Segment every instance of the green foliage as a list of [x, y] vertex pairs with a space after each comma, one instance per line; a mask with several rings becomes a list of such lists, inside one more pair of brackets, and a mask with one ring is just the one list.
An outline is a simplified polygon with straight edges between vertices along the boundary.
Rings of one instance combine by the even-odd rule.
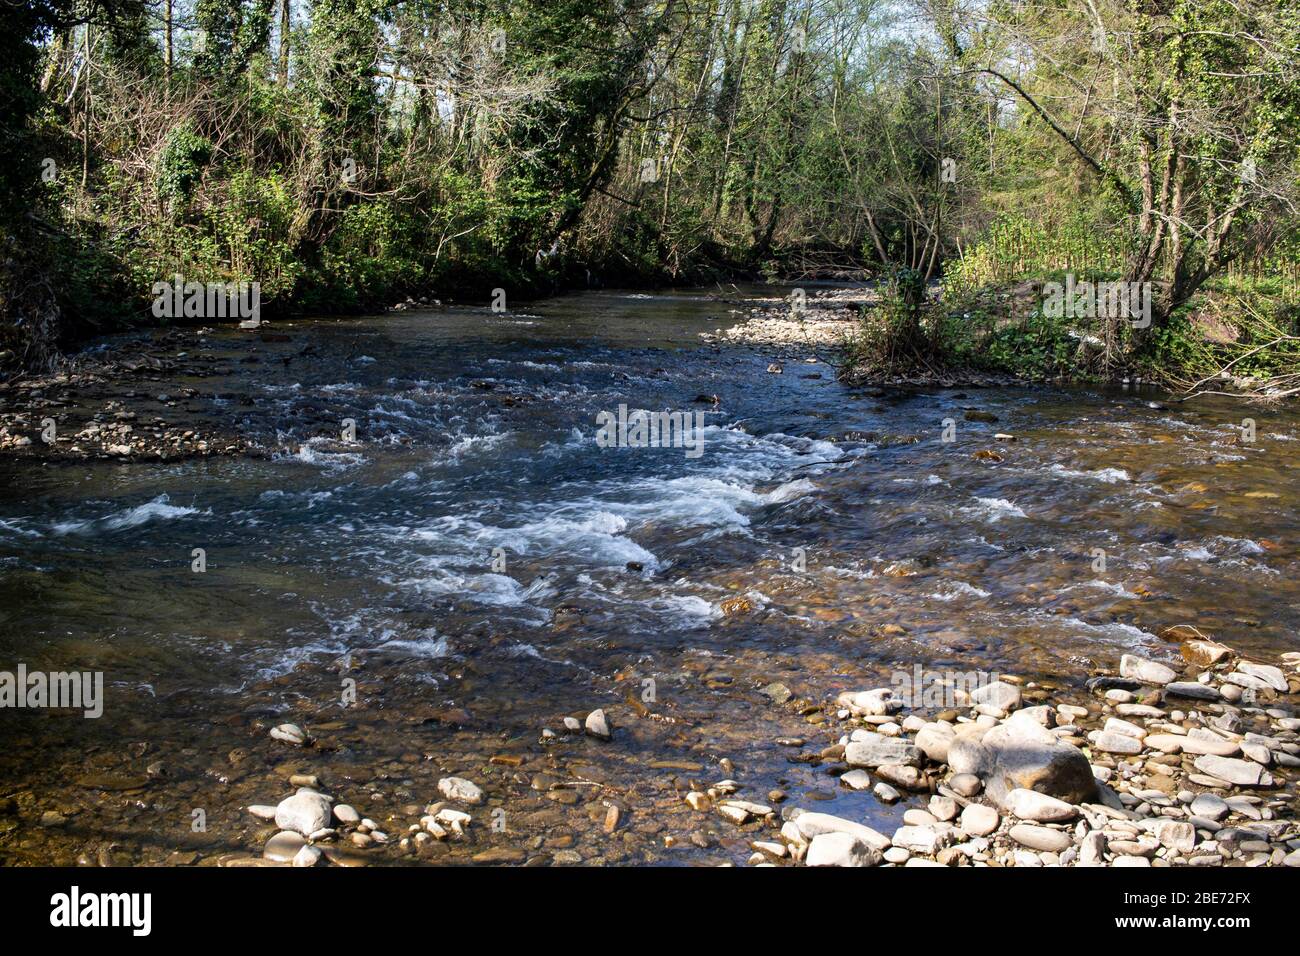
[[168, 135], [158, 161], [156, 179], [159, 196], [170, 203], [175, 211], [181, 211], [188, 202], [212, 156], [212, 144], [196, 131], [192, 122], [186, 121], [172, 128]]

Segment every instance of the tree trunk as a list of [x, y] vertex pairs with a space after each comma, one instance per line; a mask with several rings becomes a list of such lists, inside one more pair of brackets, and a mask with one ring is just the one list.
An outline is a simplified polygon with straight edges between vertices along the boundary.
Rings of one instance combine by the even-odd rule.
[[290, 0], [280, 0], [279, 46], [277, 59], [278, 75], [278, 85], [286, 88], [288, 81], [288, 73], [290, 50]]

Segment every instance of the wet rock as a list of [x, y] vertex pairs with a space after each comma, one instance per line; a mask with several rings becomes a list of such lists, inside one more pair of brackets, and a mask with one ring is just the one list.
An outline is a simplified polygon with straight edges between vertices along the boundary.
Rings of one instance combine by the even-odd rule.
[[293, 831], [303, 835], [308, 835], [327, 826], [331, 818], [331, 802], [321, 794], [306, 790], [302, 790], [281, 802], [276, 808], [275, 822], [282, 830]]
[[917, 767], [894, 764], [882, 764], [876, 768], [876, 773], [882, 780], [907, 790], [916, 791], [925, 791], [930, 789], [928, 779]]
[[1166, 685], [1175, 680], [1177, 674], [1173, 669], [1163, 664], [1133, 655], [1126, 654], [1121, 657], [1120, 666], [1120, 676], [1147, 684]]
[[308, 868], [316, 866], [322, 857], [321, 851], [315, 847], [308, 845], [303, 845], [294, 856], [292, 859], [292, 866], [296, 868]]
[[274, 862], [290, 863], [307, 844], [300, 833], [287, 830], [283, 830], [270, 838], [263, 850], [263, 857]]
[[845, 747], [845, 762], [852, 767], [876, 768], [887, 764], [920, 767], [924, 755], [920, 748], [898, 738], [887, 737], [877, 733], [856, 731], [854, 737]]
[[871, 787], [871, 776], [863, 770], [853, 770], [841, 775], [840, 782], [854, 790], [865, 790]]
[[1208, 639], [1198, 638], [1193, 638], [1184, 642], [1180, 647], [1180, 652], [1184, 658], [1193, 664], [1203, 667], [1211, 667], [1229, 658], [1233, 653], [1231, 648]]
[[603, 709], [596, 709], [589, 713], [586, 718], [584, 724], [585, 729], [588, 734], [603, 740], [610, 740], [612, 733], [607, 718]]
[[476, 854], [471, 859], [476, 863], [486, 865], [516, 865], [524, 863], [526, 859], [526, 852], [518, 848], [507, 848], [503, 847], [487, 849]]
[[297, 724], [286, 723], [273, 728], [270, 732], [270, 736], [274, 739], [300, 746], [305, 744], [307, 737], [306, 733]]
[[459, 777], [447, 777], [440, 779], [437, 786], [440, 794], [443, 798], [450, 801], [473, 806], [482, 804], [485, 798], [482, 789], [469, 780]]
[[848, 709], [851, 715], [856, 717], [871, 716], [882, 716], [894, 713], [903, 708], [903, 702], [896, 698], [892, 688], [881, 688], [871, 690], [849, 693], [842, 693], [836, 697], [836, 705]]

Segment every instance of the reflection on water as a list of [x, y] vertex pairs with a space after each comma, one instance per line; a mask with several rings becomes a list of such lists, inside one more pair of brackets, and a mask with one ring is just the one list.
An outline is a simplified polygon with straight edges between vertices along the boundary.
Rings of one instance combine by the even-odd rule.
[[[466, 706], [495, 734], [533, 739], [546, 722], [622, 692], [618, 681], [653, 677], [674, 707], [797, 786], [762, 730], [754, 688], [779, 678], [811, 695], [881, 683], [881, 674], [916, 662], [1076, 681], [1128, 650], [1170, 656], [1159, 630], [1190, 621], [1229, 645], [1271, 655], [1295, 648], [1300, 612], [1295, 573], [1297, 414], [1208, 400], [1189, 406], [1086, 391], [849, 392], [824, 363], [790, 363], [776, 376], [761, 355], [699, 346], [698, 333], [730, 322], [727, 306], [696, 294], [651, 296], [601, 293], [553, 299], [504, 316], [471, 309], [360, 320], [293, 323], [288, 344], [255, 342], [225, 330], [208, 337], [210, 349], [271, 354], [222, 378], [193, 381], [214, 413], [232, 418], [274, 452], [269, 458], [157, 464], [0, 465], [0, 667], [103, 669], [112, 712], [99, 727], [0, 716], [7, 737], [22, 737], [23, 765], [0, 766], [0, 793], [31, 786], [89, 736], [108, 752], [146, 734], [188, 749], [169, 785], [178, 800], [188, 774], [201, 779], [228, 749], [208, 752], [192, 721], [223, 721], [245, 734], [250, 715], [319, 704], [346, 667], [382, 676], [390, 714], [411, 706]], [[704, 450], [597, 447], [595, 415], [618, 408], [705, 412]], [[348, 758], [372, 766], [445, 743], [425, 730], [418, 745], [390, 727], [350, 744]], [[1257, 420], [1257, 441], [1239, 441], [1242, 416]], [[191, 571], [193, 549], [204, 549], [207, 571]], [[721, 602], [737, 596], [742, 613], [725, 614]], [[350, 418], [356, 441], [341, 439]]]

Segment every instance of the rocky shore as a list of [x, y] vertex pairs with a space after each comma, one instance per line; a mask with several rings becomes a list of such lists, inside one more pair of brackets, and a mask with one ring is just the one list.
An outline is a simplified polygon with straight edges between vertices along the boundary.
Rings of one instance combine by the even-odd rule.
[[[730, 758], [717, 760], [718, 780], [701, 780], [702, 765], [652, 761], [651, 766], [682, 769], [677, 796], [655, 802], [663, 816], [641, 807], [635, 835], [628, 829], [629, 801], [595, 780], [535, 774], [520, 777], [545, 805], [581, 808], [608, 840], [652, 838], [670, 852], [685, 827], [696, 847], [747, 848], [750, 866], [1300, 866], [1300, 822], [1295, 787], [1300, 760], [1300, 654], [1288, 654], [1276, 665], [1244, 660], [1216, 642], [1195, 637], [1181, 645], [1187, 663], [1181, 672], [1156, 661], [1125, 654], [1118, 673], [1092, 677], [1082, 697], [1051, 693], [1033, 682], [1007, 676], [958, 695], [959, 707], [910, 709], [892, 687], [845, 691], [816, 704], [793, 696], [783, 684], [764, 687], [770, 706], [801, 718], [835, 740], [824, 747], [809, 739], [783, 737], [768, 745], [802, 751], [795, 759], [837, 779], [839, 788], [870, 792], [882, 805], [905, 805], [901, 826], [886, 834], [857, 819], [794, 805], [781, 788], [754, 793]], [[432, 861], [428, 851], [439, 846], [444, 862], [513, 865], [582, 864], [567, 826], [519, 842], [510, 794], [474, 774], [441, 776], [426, 801], [380, 808], [384, 824], [366, 816], [367, 808], [338, 800], [316, 774], [304, 769], [287, 778], [294, 791], [245, 810], [268, 826], [248, 853], [227, 855], [221, 864], [307, 866]], [[538, 744], [544, 748], [575, 739], [616, 751], [627, 741], [601, 708], [541, 729]], [[310, 761], [314, 740], [297, 724], [279, 724], [267, 736]], [[507, 773], [525, 760], [500, 754], [488, 764]]]
[[743, 317], [736, 325], [701, 334], [702, 339], [714, 345], [749, 346], [778, 358], [792, 360], [822, 353], [838, 353], [858, 333], [861, 310], [874, 307], [879, 299], [879, 293], [871, 289], [831, 289], [816, 291], [800, 299], [776, 297], [745, 301], [758, 303], [748, 308], [733, 309], [731, 314]]
[[929, 717], [908, 713], [890, 687], [840, 694], [835, 701], [844, 736], [819, 756], [842, 765], [841, 786], [873, 790], [879, 799], [892, 803], [907, 794], [929, 794], [926, 805], [905, 811], [904, 824], [888, 836], [853, 820], [796, 808], [781, 811], [730, 799], [725, 786], [705, 794], [724, 815], [778, 829], [753, 841], [752, 865], [799, 863], [812, 866], [936, 865], [955, 866], [1300, 866], [1300, 824], [1294, 784], [1300, 763], [1300, 722], [1295, 704], [1300, 688], [1300, 654], [1285, 654], [1280, 666], [1240, 660], [1226, 646], [1197, 637], [1181, 645], [1188, 663], [1182, 674], [1161, 663], [1125, 654], [1118, 675], [1090, 679], [1091, 700], [1051, 702], [1031, 684], [1003, 678], [966, 695], [964, 706]]
[[[126, 337], [78, 354], [57, 371], [0, 382], [0, 454], [68, 461], [94, 459], [158, 461], [256, 453], [254, 442], [211, 414], [202, 380], [229, 373], [232, 361], [259, 361], [255, 355], [232, 355], [225, 342], [214, 348], [208, 329], [158, 330], [141, 337]], [[274, 334], [267, 330], [261, 335], [243, 335], [244, 351]], [[237, 405], [243, 398], [230, 396]]]

